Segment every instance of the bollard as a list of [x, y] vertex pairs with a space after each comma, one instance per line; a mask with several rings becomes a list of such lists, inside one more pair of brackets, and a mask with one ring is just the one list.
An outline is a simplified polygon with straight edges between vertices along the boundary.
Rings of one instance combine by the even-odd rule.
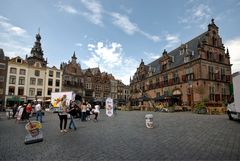
[[146, 123], [146, 127], [149, 128], [153, 128], [153, 115], [151, 114], [146, 114], [145, 117]]

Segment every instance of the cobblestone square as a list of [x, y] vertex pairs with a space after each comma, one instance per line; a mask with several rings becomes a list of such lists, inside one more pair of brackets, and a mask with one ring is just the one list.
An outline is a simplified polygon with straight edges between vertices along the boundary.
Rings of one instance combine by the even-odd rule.
[[[43, 118], [42, 130], [44, 138], [43, 142], [26, 145], [24, 143], [24, 139], [27, 132], [25, 129], [25, 123], [16, 124], [14, 119], [6, 119], [5, 113], [1, 113], [0, 126], [0, 160], [57, 160], [150, 160], [240, 160], [240, 125], [238, 121], [229, 121], [226, 115], [200, 115], [189, 112], [161, 113], [161, 112], [123, 111], [117, 111], [117, 116], [110, 118], [105, 115], [105, 111], [102, 110], [98, 122], [91, 121], [83, 122], [76, 118], [77, 131], [72, 130], [66, 133], [60, 133], [59, 126], [59, 122], [57, 114], [46, 112]], [[152, 113], [154, 117], [154, 129], [147, 129], [145, 126], [145, 120], [144, 116], [148, 113]], [[31, 120], [36, 119], [32, 116]]]

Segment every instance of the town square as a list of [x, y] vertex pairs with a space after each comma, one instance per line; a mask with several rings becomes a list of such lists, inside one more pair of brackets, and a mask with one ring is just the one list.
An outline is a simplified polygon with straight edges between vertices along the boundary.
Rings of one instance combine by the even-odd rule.
[[79, 119], [75, 119], [77, 130], [72, 130], [66, 133], [60, 133], [58, 125], [58, 117], [56, 113], [48, 113], [43, 117], [42, 130], [44, 138], [42, 142], [25, 145], [24, 140], [26, 133], [25, 126], [26, 122], [15, 123], [13, 119], [8, 120], [1, 112], [0, 124], [1, 128], [0, 135], [0, 156], [1, 160], [93, 160], [183, 160], [240, 160], [240, 143], [240, 129], [238, 121], [229, 121], [227, 115], [204, 115], [194, 114], [190, 112], [176, 112], [172, 113], [156, 112], [153, 113], [154, 129], [147, 129], [145, 125], [145, 115], [150, 111], [117, 111], [117, 116], [109, 117], [105, 114], [105, 110], [101, 110], [99, 121], [95, 122], [92, 120], [82, 123]]
[[240, 56], [240, 37], [239, 33], [240, 23], [240, 0], [205, 0], [153, 1], [133, 0], [111, 1], [103, 0], [37, 1], [27, 0], [20, 1], [14, 0], [1, 0], [0, 6], [0, 160], [104, 160], [108, 161], [155, 160], [240, 160]]

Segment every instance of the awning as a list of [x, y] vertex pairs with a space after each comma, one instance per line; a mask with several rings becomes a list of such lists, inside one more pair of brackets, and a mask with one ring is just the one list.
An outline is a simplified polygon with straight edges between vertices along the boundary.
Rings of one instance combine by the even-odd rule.
[[7, 98], [7, 101], [12, 102], [24, 102], [24, 101], [21, 97], [15, 96], [10, 97], [12, 98]]

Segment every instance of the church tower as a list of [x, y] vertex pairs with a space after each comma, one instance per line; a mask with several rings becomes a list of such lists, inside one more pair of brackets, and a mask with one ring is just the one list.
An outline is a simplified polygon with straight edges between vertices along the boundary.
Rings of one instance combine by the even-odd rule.
[[44, 60], [42, 47], [41, 46], [41, 41], [40, 43], [41, 37], [39, 32], [37, 35], [36, 33], [36, 40], [34, 45], [32, 49], [31, 50], [30, 56], [26, 58], [26, 59], [29, 64], [29, 65], [34, 66], [36, 62], [40, 62], [38, 64], [40, 63], [41, 67], [46, 67], [47, 65], [47, 60]]

